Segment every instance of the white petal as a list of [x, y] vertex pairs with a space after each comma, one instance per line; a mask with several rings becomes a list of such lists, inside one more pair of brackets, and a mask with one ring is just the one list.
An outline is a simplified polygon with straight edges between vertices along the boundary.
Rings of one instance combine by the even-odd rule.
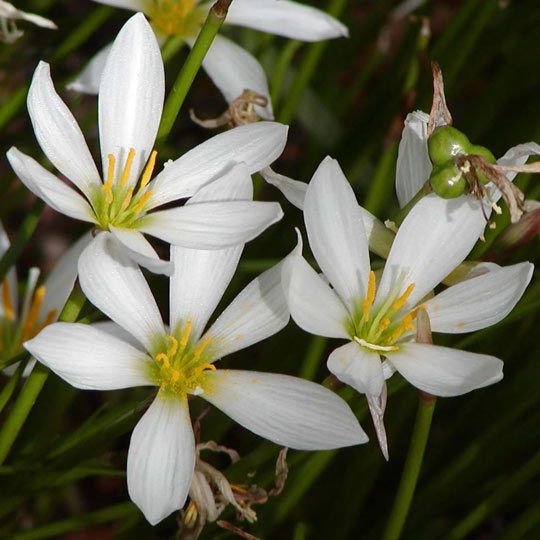
[[112, 43], [104, 47], [96, 54], [89, 61], [78, 76], [73, 79], [66, 87], [69, 90], [95, 95], [98, 94], [102, 75], [103, 73], [108, 56], [112, 47]]
[[73, 323], [55, 323], [46, 327], [34, 338], [24, 343], [25, 347], [32, 355], [66, 381], [77, 388], [97, 390], [110, 390], [154, 384], [149, 376], [149, 371], [152, 360], [147, 354], [137, 349], [130, 344], [88, 325]]
[[131, 334], [118, 325], [112, 321], [108, 320], [106, 321], [101, 321], [89, 324], [89, 326], [107, 334], [111, 336], [119, 339], [129, 344], [138, 349], [142, 349], [143, 347], [137, 339]]
[[8, 159], [17, 176], [26, 187], [55, 210], [70, 217], [97, 224], [93, 211], [85, 199], [74, 190], [48, 171], [32, 158], [22, 153], [17, 148], [13, 147], [7, 153]]
[[260, 341], [276, 333], [287, 325], [290, 316], [281, 282], [282, 268], [286, 259], [263, 273], [247, 285], [217, 319], [207, 333], [212, 339], [209, 346], [212, 359], [217, 359], [225, 356], [235, 351], [240, 350]]
[[340, 397], [320, 385], [294, 377], [250, 371], [228, 370], [216, 370], [205, 375], [203, 397], [237, 422], [253, 432], [282, 446], [307, 450], [338, 448], [367, 442], [368, 439], [349, 407]]
[[272, 122], [259, 122], [238, 127], [218, 135], [199, 145], [174, 162], [166, 164], [164, 170], [150, 183], [149, 188], [153, 191], [152, 201], [153, 207], [185, 197], [191, 196], [203, 185], [222, 176], [234, 163], [244, 162], [250, 175], [267, 166], [279, 157], [285, 145], [287, 137], [287, 126]]
[[382, 257], [387, 259], [391, 247], [395, 237], [394, 233], [384, 225], [381, 221], [368, 211], [359, 205], [358, 207], [364, 226], [365, 234], [368, 240], [369, 249], [373, 252]]
[[464, 260], [478, 239], [486, 223], [477, 200], [471, 196], [464, 196], [454, 199], [444, 199], [432, 194], [421, 199], [409, 213], [399, 229], [388, 257], [377, 293], [376, 302], [377, 307], [388, 298], [389, 294], [398, 288], [401, 295], [411, 283], [415, 286], [406, 303], [404, 309], [416, 304]]
[[290, 203], [302, 210], [303, 208], [305, 195], [308, 185], [307, 183], [294, 180], [288, 177], [275, 172], [270, 167], [266, 167], [259, 172], [265, 181], [279, 189]]
[[355, 342], [351, 342], [334, 350], [330, 355], [327, 362], [327, 366], [330, 372], [334, 374], [340, 381], [351, 386], [359, 392], [376, 396], [380, 396], [385, 380], [383, 374], [382, 366], [380, 355], [368, 351]]
[[431, 345], [412, 343], [401, 344], [399, 351], [388, 353], [387, 357], [399, 373], [413, 385], [418, 388], [433, 395], [443, 397], [460, 395], [495, 383], [501, 380], [503, 376], [503, 362], [496, 357]]
[[88, 246], [92, 239], [92, 234], [89, 232], [83, 236], [72, 246], [67, 250], [57, 262], [44, 283], [46, 292], [44, 297], [40, 312], [40, 318], [46, 317], [51, 310], [55, 310], [59, 314], [72, 290], [78, 273], [78, 260], [83, 250]]
[[100, 233], [85, 250], [79, 259], [79, 276], [81, 287], [89, 300], [105, 314], [137, 338], [149, 352], [153, 352], [153, 343], [156, 337], [164, 335], [165, 331], [158, 308], [150, 290], [139, 268], [124, 252], [110, 233]]
[[348, 38], [348, 30], [344, 25], [334, 18], [321, 10], [302, 4], [286, 0], [234, 0], [229, 9], [226, 20], [227, 23], [244, 26], [302, 41], [316, 41], [343, 36]]
[[304, 216], [311, 249], [321, 269], [352, 313], [356, 304], [365, 297], [366, 289], [370, 268], [368, 247], [363, 222], [355, 196], [337, 161], [327, 157], [320, 164], [309, 185], [304, 202]]
[[401, 140], [399, 145], [396, 169], [396, 191], [400, 207], [404, 207], [418, 192], [428, 179], [432, 169], [432, 165], [428, 155], [427, 136], [427, 124], [429, 120], [429, 115], [421, 111], [414, 111], [413, 113], [409, 113], [406, 118]]
[[50, 66], [44, 62], [40, 62], [34, 73], [27, 100], [28, 108], [37, 140], [49, 160], [63, 175], [71, 181], [88, 197], [96, 186], [101, 185], [101, 180], [83, 135], [77, 122], [68, 108], [55, 91], [50, 74]]
[[115, 237], [125, 250], [129, 257], [142, 266], [157, 274], [163, 274], [169, 276], [173, 274], [174, 266], [171, 262], [160, 259], [158, 255], [151, 245], [140, 232], [132, 229], [119, 228], [109, 225], [109, 230]]
[[124, 167], [129, 150], [133, 148], [136, 152], [128, 184], [135, 184], [152, 150], [162, 114], [164, 94], [164, 72], [160, 49], [154, 33], [142, 13], [138, 13], [129, 19], [123, 27], [114, 42], [104, 68], [99, 90], [99, 128], [103, 170], [107, 171], [109, 153], [116, 157], [116, 172], [118, 176]]
[[17, 19], [21, 18], [20, 19], [28, 21], [38, 26], [51, 29], [57, 29], [56, 24], [52, 21], [41, 16], [32, 13], [28, 13], [20, 10], [16, 10], [17, 12]]
[[282, 276], [284, 291], [292, 317], [298, 326], [310, 333], [323, 336], [350, 339], [345, 326], [350, 322], [350, 315], [339, 297], [330, 287], [300, 255], [289, 259], [284, 266]]
[[197, 249], [221, 249], [250, 241], [261, 233], [272, 224], [280, 220], [283, 214], [278, 203], [251, 201], [225, 201], [221, 202], [206, 202], [188, 205], [182, 207], [154, 212], [140, 219], [136, 224], [138, 229], [172, 244]]
[[498, 322], [508, 315], [520, 298], [531, 279], [534, 267], [531, 263], [525, 262], [516, 265], [489, 271], [487, 273], [452, 286], [425, 303], [429, 315], [432, 332], [458, 333], [469, 332], [490, 326]]
[[[530, 142], [528, 143], [523, 143], [509, 149], [502, 157], [497, 160], [497, 164], [502, 165], [521, 165], [525, 163], [531, 155], [540, 155], [540, 146], [534, 142]], [[518, 173], [510, 172], [505, 174], [510, 181], [512, 181]]]
[[[234, 247], [218, 250], [205, 250], [171, 246], [171, 260], [174, 264], [175, 271], [170, 281], [170, 326], [174, 329], [183, 322], [191, 319], [193, 339], [198, 339], [226, 289], [235, 271], [244, 246], [240, 244]], [[253, 195], [252, 181], [244, 164], [238, 164], [226, 175], [202, 188], [187, 203], [221, 200], [251, 200]]]
[[158, 394], [150, 407], [134, 429], [130, 443], [127, 464], [127, 479], [129, 495], [151, 524], [155, 525], [176, 510], [181, 509], [186, 500], [193, 475], [195, 464], [195, 442], [186, 398], [164, 399]]
[[[273, 111], [266, 76], [262, 67], [256, 59], [247, 51], [228, 39], [218, 34], [214, 39], [202, 63], [204, 69], [223, 95], [228, 103], [230, 103], [241, 96], [244, 90], [250, 90], [267, 98], [268, 102], [266, 107], [255, 106], [256, 114], [265, 119], [273, 119]], [[187, 43], [192, 47], [195, 41], [194, 39], [186, 39]]]

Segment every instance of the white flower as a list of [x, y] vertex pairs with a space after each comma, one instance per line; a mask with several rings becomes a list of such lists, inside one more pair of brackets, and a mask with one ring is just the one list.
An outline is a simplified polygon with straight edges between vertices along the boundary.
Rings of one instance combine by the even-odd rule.
[[[432, 164], [429, 158], [427, 140], [427, 126], [429, 119], [429, 115], [421, 111], [415, 111], [408, 114], [406, 118], [399, 147], [396, 168], [396, 191], [400, 207], [404, 207], [418, 192], [429, 178], [432, 170]], [[540, 146], [532, 141], [510, 148], [502, 157], [497, 160], [497, 165], [523, 165], [531, 155], [540, 155]], [[492, 200], [495, 204], [502, 194], [494, 187], [490, 194]], [[505, 174], [511, 182], [515, 177], [516, 172], [510, 172]], [[487, 213], [492, 209], [486, 209]]]
[[287, 128], [281, 124], [264, 122], [240, 127], [214, 137], [169, 164], [151, 181], [156, 155], [152, 150], [161, 117], [164, 93], [164, 72], [160, 51], [154, 34], [142, 14], [137, 14], [126, 23], [115, 41], [106, 65], [99, 92], [99, 127], [103, 174], [101, 178], [76, 120], [55, 91], [50, 75], [48, 64], [41, 62], [35, 72], [28, 96], [28, 107], [37, 139], [44, 152], [60, 173], [70, 180], [76, 189], [57, 178], [33, 159], [12, 146], [7, 155], [12, 167], [25, 185], [53, 208], [71, 217], [92, 223], [98, 228], [110, 231], [136, 261], [156, 272], [171, 273], [171, 263], [159, 259], [154, 249], [141, 233], [145, 232], [170, 243], [206, 249], [217, 249], [252, 239], [268, 226], [281, 218], [282, 213], [278, 203], [246, 201], [216, 201], [151, 212], [157, 207], [193, 195], [201, 186], [222, 176], [234, 174], [234, 165], [242, 161], [250, 174], [266, 166], [280, 155], [285, 144]]
[[432, 298], [426, 299], [430, 292], [468, 255], [485, 224], [478, 200], [467, 196], [449, 200], [432, 195], [424, 197], [412, 209], [398, 230], [378, 285], [371, 270], [364, 226], [353, 192], [336, 161], [326, 157], [309, 184], [304, 203], [304, 216], [311, 249], [327, 281], [323, 278], [299, 255], [291, 256], [284, 269], [284, 287], [292, 317], [300, 327], [313, 334], [349, 340], [346, 344], [333, 351], [328, 360], [328, 368], [339, 379], [370, 397], [384, 409], [385, 380], [396, 370], [415, 387], [437, 396], [454, 396], [494, 383], [502, 378], [502, 362], [495, 357], [414, 342], [415, 320], [419, 308], [427, 310], [433, 332], [457, 333], [474, 331], [495, 324], [508, 314], [522, 295], [532, 276], [533, 265], [527, 262], [503, 268], [494, 265], [494, 269], [450, 287]]
[[[43, 328], [56, 320], [72, 289], [77, 276], [77, 260], [83, 250], [90, 243], [91, 237], [88, 233], [77, 241], [59, 260], [43, 284], [36, 288], [40, 273], [38, 268], [30, 268], [24, 296], [20, 303], [18, 295], [16, 268], [12, 267], [0, 284], [0, 362], [6, 361], [11, 359], [23, 350], [22, 343], [38, 334]], [[7, 235], [0, 222], [0, 259], [11, 245]], [[12, 374], [16, 366], [12, 365], [5, 369], [3, 373]], [[30, 362], [25, 371], [26, 375], [32, 369], [34, 362]]]
[[[316, 41], [348, 35], [347, 28], [334, 18], [315, 8], [287, 0], [234, 0], [230, 6], [225, 22], [304, 41]], [[223, 36], [217, 34], [203, 62], [203, 67], [229, 103], [239, 97], [246, 88], [269, 98], [267, 108], [256, 107], [258, 114], [264, 118], [273, 118], [272, 107], [265, 73], [256, 59], [248, 52]], [[154, 30], [161, 41], [170, 36], [174, 35], [182, 37], [189, 46], [193, 46], [201, 26], [213, 2], [192, 0], [97, 0], [101, 3], [143, 12], [149, 17]], [[105, 61], [110, 47], [105, 47], [90, 62], [80, 75], [69, 87], [74, 90], [96, 94]]]
[[23, 35], [23, 32], [19, 30], [13, 21], [18, 20], [23, 20], [28, 21], [38, 26], [51, 29], [58, 29], [54, 22], [41, 16], [23, 11], [18, 9], [11, 3], [0, 0], [0, 40], [10, 44], [15, 41]]
[[[205, 332], [205, 328], [236, 268], [243, 246], [210, 251], [171, 246], [171, 258], [176, 266], [170, 281], [170, 328], [165, 327], [151, 292], [139, 269], [118, 247], [109, 233], [101, 233], [79, 258], [79, 272], [81, 287], [91, 302], [120, 326], [104, 323], [92, 325], [58, 323], [48, 327], [25, 345], [32, 355], [77, 388], [108, 390], [149, 384], [159, 388], [156, 398], [133, 432], [128, 457], [127, 475], [130, 496], [152, 524], [156, 523], [184, 505], [191, 483], [195, 462], [195, 443], [188, 410], [188, 395], [199, 395], [252, 431], [281, 445], [301, 449], [326, 449], [366, 442], [367, 438], [346, 403], [335, 394], [319, 385], [289, 376], [237, 370], [215, 369], [214, 363], [220, 358], [271, 336], [287, 324], [289, 315], [281, 285], [281, 263], [265, 272], [246, 287]], [[203, 188], [195, 197], [204, 200], [221, 199], [224, 194], [246, 200], [253, 195], [248, 175], [215, 182]]]

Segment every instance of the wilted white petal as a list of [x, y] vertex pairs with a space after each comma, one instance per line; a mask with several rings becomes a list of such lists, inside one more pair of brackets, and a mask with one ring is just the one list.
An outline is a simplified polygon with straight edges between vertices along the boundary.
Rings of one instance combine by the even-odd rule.
[[154, 143], [161, 117], [165, 87], [163, 63], [160, 50], [153, 31], [142, 13], [137, 13], [123, 26], [115, 40], [106, 61], [99, 89], [99, 123], [100, 143], [104, 172], [108, 167], [108, 155], [113, 154], [116, 159], [116, 174], [120, 173], [124, 167], [130, 148], [136, 151], [128, 183], [133, 185], [138, 179], [143, 167], [148, 159]]
[[367, 442], [368, 438], [364, 432], [347, 404], [334, 393], [318, 384], [294, 377], [250, 371], [230, 370], [218, 370], [205, 373], [203, 397], [237, 422], [253, 432], [282, 446], [307, 450], [338, 448]]
[[197, 249], [221, 249], [250, 241], [261, 233], [272, 224], [280, 220], [283, 214], [278, 203], [251, 201], [225, 201], [223, 202], [204, 202], [171, 209], [153, 212], [140, 219], [136, 224], [138, 229], [172, 244]]
[[93, 56], [83, 69], [79, 75], [72, 80], [66, 87], [69, 90], [90, 94], [98, 94], [101, 79], [109, 53], [112, 47], [112, 43], [110, 43]]
[[234, 0], [229, 9], [225, 23], [240, 25], [302, 41], [316, 41], [339, 37], [348, 37], [348, 28], [331, 16], [321, 10], [302, 4], [286, 0]]
[[503, 378], [503, 362], [496, 357], [426, 344], [410, 343], [403, 343], [398, 350], [387, 354], [388, 361], [393, 364], [396, 370], [415, 387], [436, 396], [454, 396], [463, 394], [478, 388], [484, 387], [495, 383]]
[[[534, 142], [530, 142], [528, 143], [523, 143], [509, 149], [502, 157], [497, 160], [497, 164], [502, 165], [523, 165], [531, 155], [540, 155], [540, 146]], [[517, 174], [516, 172], [509, 172], [505, 174], [511, 182]]]
[[349, 309], [351, 313], [359, 299], [365, 296], [370, 268], [368, 247], [362, 218], [359, 212], [355, 196], [337, 161], [327, 157], [320, 164], [309, 185], [304, 202], [304, 216], [311, 249], [321, 269]]
[[152, 208], [175, 200], [179, 198], [191, 196], [203, 185], [222, 176], [233, 164], [242, 162], [246, 164], [249, 174], [255, 173], [267, 166], [279, 157], [285, 145], [287, 137], [287, 126], [272, 122], [260, 122], [238, 127], [215, 136], [194, 148], [172, 163], [166, 164], [164, 170], [150, 183], [149, 188], [153, 191]]
[[300, 255], [290, 258], [283, 267], [282, 279], [285, 294], [292, 318], [300, 327], [309, 332], [316, 335], [349, 339], [346, 327], [350, 320], [350, 316], [345, 306], [339, 297], [330, 287]]
[[150, 364], [152, 360], [148, 355], [129, 344], [89, 325], [74, 323], [55, 323], [46, 327], [34, 338], [24, 343], [25, 348], [37, 359], [73, 386], [83, 389], [110, 390], [154, 384], [149, 375]]
[[7, 154], [8, 159], [17, 176], [26, 187], [47, 204], [57, 211], [73, 218], [89, 222], [96, 223], [93, 211], [85, 199], [74, 190], [48, 171], [32, 158], [22, 153], [16, 147], [11, 147]]
[[421, 111], [415, 111], [408, 114], [406, 118], [401, 140], [399, 145], [396, 169], [396, 191], [400, 207], [404, 207], [417, 193], [428, 179], [432, 169], [432, 165], [428, 155], [427, 136], [427, 124], [430, 116]]
[[305, 195], [308, 185], [307, 183], [294, 180], [288, 177], [275, 172], [270, 167], [266, 167], [260, 171], [261, 176], [270, 184], [273, 185], [279, 189], [290, 203], [302, 210], [303, 208]]
[[27, 100], [28, 108], [36, 138], [47, 157], [56, 168], [67, 178], [71, 181], [88, 197], [96, 186], [102, 185], [100, 177], [83, 135], [77, 122], [68, 108], [56, 92], [51, 78], [49, 64], [40, 62], [34, 73]]
[[150, 407], [134, 429], [129, 446], [127, 465], [127, 479], [129, 496], [140, 509], [151, 524], [155, 525], [174, 511], [182, 508], [186, 500], [193, 475], [195, 463], [195, 442], [187, 404], [187, 398], [184, 396], [173, 399], [164, 398], [159, 393]]
[[380, 395], [385, 380], [383, 375], [382, 366], [380, 355], [369, 351], [354, 342], [352, 342], [335, 349], [328, 358], [327, 365], [329, 371], [335, 375], [340, 381], [351, 386], [359, 392], [376, 396]]
[[496, 269], [474, 278], [468, 279], [451, 287], [424, 303], [429, 315], [431, 328], [435, 332], [457, 333], [470, 332], [493, 325], [508, 315], [520, 298], [531, 279], [534, 267], [531, 263], [524, 262], [516, 265]]
[[85, 250], [79, 259], [79, 276], [81, 287], [88, 298], [96, 307], [137, 338], [149, 352], [153, 352], [153, 343], [155, 338], [165, 333], [160, 313], [147, 283], [138, 267], [124, 252], [110, 233], [100, 233]]

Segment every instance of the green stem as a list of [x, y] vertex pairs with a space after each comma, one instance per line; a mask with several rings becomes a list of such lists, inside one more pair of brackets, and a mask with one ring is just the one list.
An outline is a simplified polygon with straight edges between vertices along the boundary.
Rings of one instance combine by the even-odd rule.
[[0, 393], [0, 412], [2, 411], [9, 400], [13, 394], [21, 378], [25, 368], [28, 362], [24, 361], [17, 366], [15, 373], [11, 376], [6, 384]]
[[422, 463], [426, 445], [427, 442], [436, 401], [434, 396], [420, 392], [419, 405], [407, 456], [402, 476], [391, 513], [384, 533], [382, 537], [383, 540], [395, 540], [399, 539], [405, 523], [413, 497]]
[[[27, 379], [15, 403], [0, 432], [0, 465], [2, 465], [21, 429], [46, 381], [50, 372], [47, 368], [38, 362], [32, 372]], [[78, 288], [74, 288], [61, 313], [58, 320], [65, 322], [72, 322], [76, 320], [85, 301], [84, 293]]]
[[284, 82], [287, 71], [291, 63], [294, 54], [301, 44], [302, 42], [295, 40], [289, 40], [282, 50], [277, 63], [274, 68], [271, 82], [270, 91], [271, 101], [274, 107], [277, 108], [279, 100], [281, 96]]
[[0, 282], [3, 280], [9, 270], [15, 263], [35, 229], [39, 221], [44, 207], [44, 203], [40, 199], [36, 199], [32, 207], [26, 216], [18, 231], [12, 240], [10, 246], [0, 260]]
[[156, 146], [161, 148], [169, 134], [192, 83], [200, 68], [203, 60], [213, 41], [225, 19], [231, 0], [218, 0], [210, 10], [192, 49], [189, 54], [179, 73], [177, 78], [164, 106], [160, 127], [158, 133]]

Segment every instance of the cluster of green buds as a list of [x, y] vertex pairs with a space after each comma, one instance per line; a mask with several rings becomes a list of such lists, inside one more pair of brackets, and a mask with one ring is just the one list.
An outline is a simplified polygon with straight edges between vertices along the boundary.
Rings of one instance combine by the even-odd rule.
[[430, 159], [433, 165], [433, 169], [429, 178], [429, 182], [434, 192], [444, 198], [455, 198], [465, 193], [469, 188], [473, 188], [470, 178], [475, 176], [483, 185], [489, 181], [480, 168], [472, 166], [469, 156], [478, 156], [490, 164], [495, 164], [496, 160], [491, 151], [482, 146], [472, 144], [464, 133], [449, 125], [436, 129], [428, 140], [428, 151]]

